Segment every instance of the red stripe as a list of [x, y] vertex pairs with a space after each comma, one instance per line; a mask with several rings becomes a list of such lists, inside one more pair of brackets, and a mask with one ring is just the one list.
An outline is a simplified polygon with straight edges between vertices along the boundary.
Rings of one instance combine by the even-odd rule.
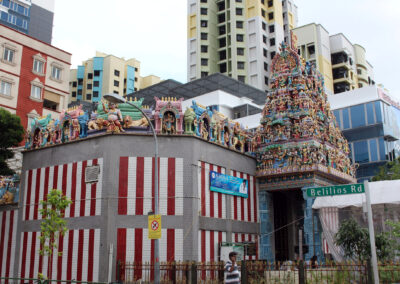
[[[211, 191], [209, 191], [210, 199], [210, 217], [214, 217], [214, 195], [215, 193]], [[213, 171], [213, 166], [214, 165], [210, 164], [210, 172]]]
[[70, 206], [70, 216], [68, 217], [75, 217], [75, 213], [76, 195], [76, 184], [77, 168], [77, 164], [75, 161], [72, 166], [72, 172], [71, 195], [71, 200], [72, 202]]
[[256, 180], [257, 179], [253, 178], [253, 194], [254, 210], [254, 222], [257, 222], [257, 195], [256, 184]]
[[[62, 275], [63, 265], [62, 261], [63, 259], [62, 255], [58, 255], [57, 258], [57, 279], [62, 279]], [[59, 237], [58, 244], [59, 242], [57, 252], [63, 252], [64, 238], [65, 237], [60, 235]], [[70, 248], [69, 249], [70, 251]], [[55, 249], [54, 250], [55, 252]]]
[[[217, 193], [218, 199], [218, 218], [222, 218], [222, 195], [221, 193]], [[222, 168], [219, 165], [218, 168], [218, 173], [221, 173]]]
[[234, 233], [235, 237], [235, 242], [239, 242], [238, 237], [238, 233]]
[[0, 233], [1, 231], [0, 246], [0, 277], [2, 274], [2, 268], [3, 256], [5, 244], [4, 245], [4, 240], [6, 232], [5, 231], [5, 227], [7, 211], [3, 211], [2, 214], [2, 225]]
[[[68, 174], [68, 164], [64, 164], [63, 166], [62, 179], [62, 191], [63, 195], [66, 195], [67, 180]], [[62, 210], [62, 215], [64, 215], [65, 214], [65, 210]]]
[[[238, 205], [237, 196], [233, 196], [234, 208], [233, 207], [234, 211], [234, 218], [232, 219], [237, 220], [238, 220], [238, 212], [237, 207]], [[233, 176], [236, 177], [236, 171], [233, 171]]]
[[27, 232], [23, 232], [23, 248], [22, 253], [21, 270], [21, 278], [25, 278], [26, 261], [27, 251], [27, 240], [28, 234]]
[[144, 195], [144, 157], [137, 157], [136, 172], [136, 205], [135, 214], [138, 215], [143, 215], [143, 211], [144, 201], [143, 199]]
[[85, 174], [85, 170], [87, 166], [87, 161], [83, 161], [82, 163], [81, 180], [81, 193], [80, 212], [79, 216], [85, 216], [86, 195], [86, 191]]
[[72, 278], [72, 272], [73, 254], [74, 235], [74, 231], [72, 230], [69, 231], [68, 244], [68, 250], [67, 265], [66, 270], [67, 268], [67, 280], [71, 280]]
[[206, 203], [205, 190], [205, 163], [203, 162], [201, 162], [201, 216], [206, 216], [206, 206], [205, 201]]
[[[248, 234], [248, 240], [250, 243], [252, 239], [251, 234]], [[251, 261], [252, 259], [252, 255], [250, 255], [248, 256]]]
[[215, 261], [215, 249], [214, 236], [214, 232], [212, 229], [210, 232], [210, 261]]
[[25, 220], [29, 220], [29, 215], [31, 199], [31, 192], [32, 178], [32, 174], [33, 176], [32, 170], [29, 170], [28, 175], [27, 193], [26, 196], [27, 196], [25, 202]]
[[175, 260], [175, 230], [173, 229], [167, 229], [167, 262], [171, 262]]
[[[205, 230], [201, 230], [201, 260], [204, 264], [206, 261], [206, 234]], [[202, 269], [201, 278], [202, 279], [204, 280], [206, 276], [206, 271]]]
[[[40, 254], [39, 257], [39, 259], [38, 272], [42, 272], [43, 270], [43, 255]], [[43, 248], [42, 242], [40, 245], [40, 250], [44, 249]], [[40, 233], [40, 238], [43, 234], [44, 233]]]
[[42, 169], [40, 167], [38, 170], [37, 168], [36, 177], [35, 194], [34, 202], [33, 219], [33, 220], [37, 220], [38, 218], [38, 210], [40, 189], [40, 185], [41, 181], [40, 177]]
[[251, 218], [251, 189], [250, 191], [251, 186], [250, 179], [250, 175], [247, 175], [247, 179], [248, 193], [248, 197], [246, 201], [247, 201], [247, 214], [248, 216], [247, 221], [251, 222], [252, 221]]
[[[97, 183], [92, 183], [91, 186], [91, 193], [90, 210], [90, 216], [95, 216], [96, 214], [96, 199]], [[96, 165], [98, 164], [98, 160], [97, 159], [93, 159], [92, 165]]]
[[57, 164], [54, 168], [53, 179], [53, 184], [52, 189], [57, 189], [58, 185], [58, 173], [59, 167]]
[[[94, 239], [95, 231], [94, 229], [90, 229], [89, 232], [89, 239], [88, 258], [88, 263], [87, 270], [88, 268], [87, 277], [87, 281], [89, 282], [93, 281], [93, 274], [94, 256]], [[118, 244], [117, 245], [118, 247]]]
[[[154, 252], [155, 240], [152, 239], [151, 242], [151, 264], [155, 265], [154, 264], [154, 259], [155, 257]], [[154, 280], [154, 269], [151, 269], [150, 274], [150, 280]]]
[[[139, 264], [142, 263], [143, 259], [143, 230], [142, 228], [139, 228], [135, 229], [135, 241], [134, 246], [135, 244], [135, 250], [134, 261]], [[142, 269], [136, 269], [134, 272], [134, 276], [135, 280], [141, 279], [142, 277]], [[132, 260], [127, 260], [130, 261]]]
[[[117, 270], [116, 268], [117, 273], [120, 273], [121, 280], [124, 280], [123, 270], [118, 271], [118, 262], [119, 260], [121, 264], [125, 264], [126, 260], [126, 228], [118, 228], [117, 231]], [[118, 274], [117, 277], [118, 279]]]
[[129, 158], [127, 157], [120, 157], [119, 162], [119, 178], [118, 209], [118, 214], [121, 215], [126, 215], [128, 212], [128, 199], [127, 201], [128, 195], [128, 176]]
[[49, 182], [50, 168], [48, 167], [46, 167], [45, 170], [44, 188], [43, 196], [43, 200], [47, 200], [47, 196], [49, 188]]
[[[11, 258], [11, 252], [13, 240], [13, 234], [14, 226], [13, 222], [14, 214], [14, 210], [13, 210], [11, 211], [10, 212], [10, 224], [9, 229], [8, 246], [7, 255], [6, 266], [6, 270], [5, 277], [9, 277], [10, 264]], [[0, 267], [0, 275], [2, 275], [1, 272], [1, 266]], [[1, 253], [0, 253], [1, 256], [3, 254]], [[0, 264], [1, 265], [1, 263]]]
[[82, 229], [79, 230], [78, 249], [77, 269], [77, 273], [76, 277], [78, 281], [81, 281], [82, 279], [82, 274], [83, 258], [83, 254], [84, 236], [84, 230]]
[[[245, 214], [244, 209], [244, 198], [242, 197], [240, 197], [241, 207], [241, 220], [244, 221], [245, 219], [244, 212]], [[240, 178], [244, 179], [243, 178], [243, 173], [240, 173]]]
[[167, 194], [168, 198], [167, 205], [167, 215], [175, 215], [175, 158], [168, 158], [168, 189]]
[[31, 248], [30, 263], [30, 269], [29, 278], [33, 278], [34, 276], [34, 271], [35, 257], [36, 253], [35, 249], [36, 243], [36, 232], [32, 232], [32, 240], [30, 250]]

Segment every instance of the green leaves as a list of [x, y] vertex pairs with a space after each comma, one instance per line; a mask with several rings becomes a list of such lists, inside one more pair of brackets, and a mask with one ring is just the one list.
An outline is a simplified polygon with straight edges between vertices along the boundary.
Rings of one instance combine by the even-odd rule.
[[389, 162], [383, 166], [380, 167], [379, 170], [378, 174], [372, 178], [372, 181], [392, 180], [400, 179], [400, 158], [397, 159], [391, 162]]

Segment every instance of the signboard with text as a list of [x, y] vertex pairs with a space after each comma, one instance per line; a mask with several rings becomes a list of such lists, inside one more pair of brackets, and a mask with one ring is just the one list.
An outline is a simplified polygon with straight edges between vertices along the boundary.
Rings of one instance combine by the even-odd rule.
[[340, 195], [353, 194], [357, 194], [364, 193], [365, 191], [364, 184], [358, 183], [360, 184], [353, 184], [337, 185], [333, 186], [317, 187], [307, 188], [306, 192], [308, 197], [316, 197], [329, 196]]
[[213, 191], [222, 193], [227, 194], [234, 195], [246, 198], [248, 197], [248, 180], [219, 173], [218, 172], [210, 171], [210, 190]]

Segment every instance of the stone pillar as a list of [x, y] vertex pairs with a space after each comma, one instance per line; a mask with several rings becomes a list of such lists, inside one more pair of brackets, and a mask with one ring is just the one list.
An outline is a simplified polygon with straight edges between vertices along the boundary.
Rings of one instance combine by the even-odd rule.
[[259, 191], [259, 203], [260, 225], [260, 259], [267, 260], [271, 262], [275, 261], [275, 253], [274, 230], [274, 209], [273, 205], [272, 194], [266, 191]]
[[307, 197], [306, 192], [306, 188], [302, 188], [303, 194], [303, 198], [305, 199], [304, 206], [304, 245], [308, 246], [308, 252], [304, 256], [304, 260], [310, 260], [314, 254], [318, 257], [318, 262], [321, 263], [324, 259], [323, 251], [322, 250], [321, 227], [318, 216], [318, 212], [313, 213], [312, 206], [314, 202], [315, 198], [311, 198]]

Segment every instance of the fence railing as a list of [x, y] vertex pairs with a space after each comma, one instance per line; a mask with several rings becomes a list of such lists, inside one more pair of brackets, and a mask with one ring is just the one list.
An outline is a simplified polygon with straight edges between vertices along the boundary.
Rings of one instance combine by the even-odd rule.
[[[372, 283], [372, 270], [367, 263], [355, 263], [351, 262], [341, 263], [333, 263], [323, 264], [313, 268], [302, 262], [279, 262], [271, 263], [264, 261], [246, 261], [244, 266], [239, 261], [239, 268], [241, 271], [241, 283], [276, 283], [293, 284], [346, 283]], [[160, 283], [180, 283], [184, 284], [205, 283], [224, 283], [224, 262], [218, 262], [203, 263], [197, 262], [171, 262], [169, 263], [160, 263]], [[135, 283], [153, 283], [154, 277], [154, 265], [150, 263], [134, 263], [119, 263], [119, 268], [120, 274], [116, 276], [119, 282], [128, 284]], [[400, 283], [400, 263], [393, 263], [387, 263], [379, 264], [379, 274], [381, 283]]]
[[51, 280], [47, 280], [36, 278], [30, 278], [10, 277], [0, 277], [0, 283], [3, 284], [54, 284], [56, 283], [61, 284], [108, 284], [104, 282], [90, 282], [86, 281], [68, 280], [55, 280], [57, 279]]

